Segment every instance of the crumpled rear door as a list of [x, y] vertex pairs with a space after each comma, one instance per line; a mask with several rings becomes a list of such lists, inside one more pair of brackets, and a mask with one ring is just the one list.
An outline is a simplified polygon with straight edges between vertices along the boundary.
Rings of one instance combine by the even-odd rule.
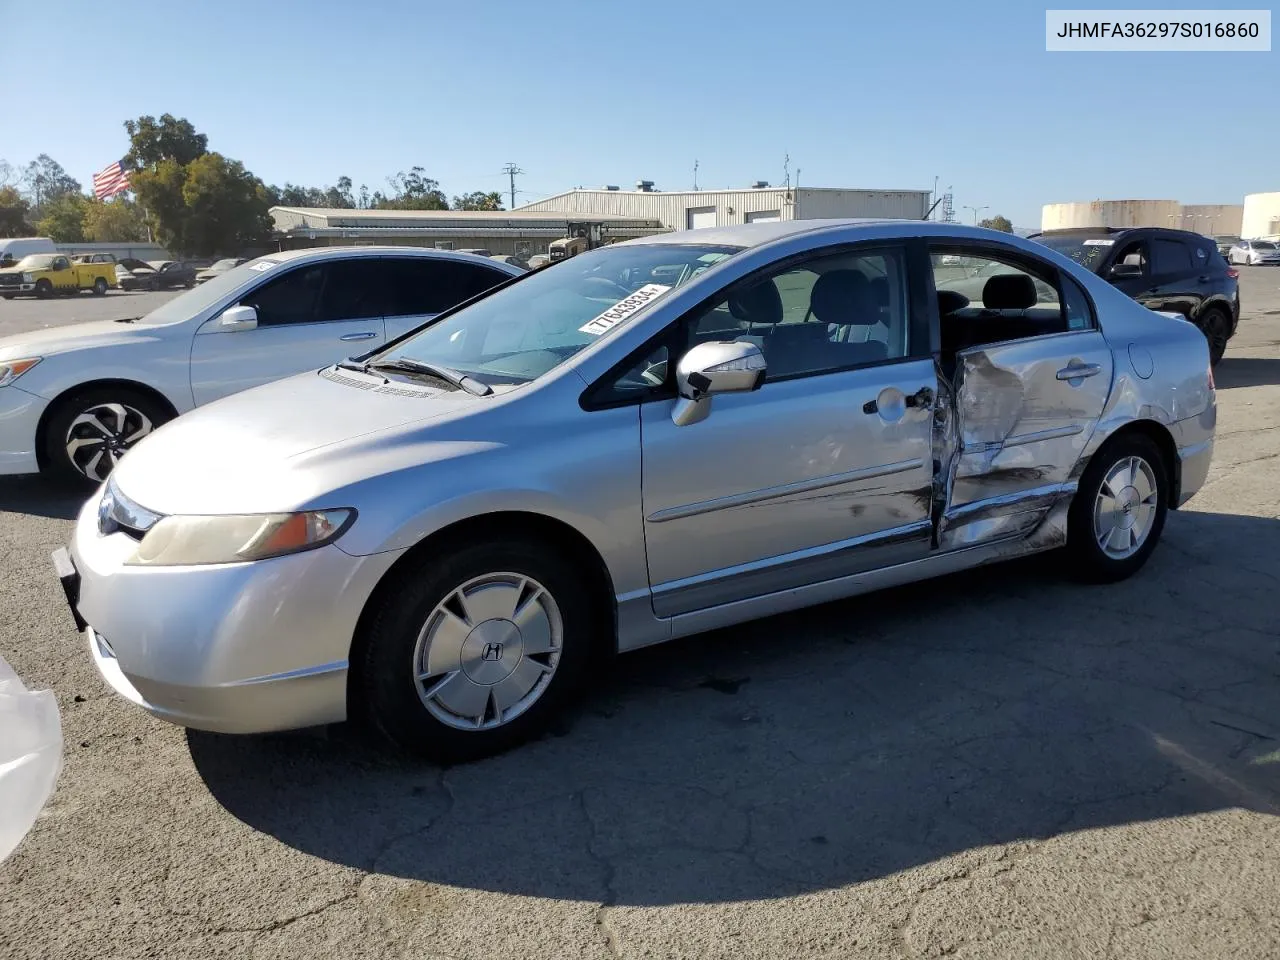
[[1035, 528], [1053, 506], [1075, 491], [1072, 472], [1104, 409], [1112, 383], [1113, 363], [1110, 349], [1100, 331], [1087, 330], [970, 348], [957, 354], [954, 405], [956, 428], [949, 457], [944, 463], [945, 503], [939, 525], [939, 544], [944, 550], [1026, 534]]

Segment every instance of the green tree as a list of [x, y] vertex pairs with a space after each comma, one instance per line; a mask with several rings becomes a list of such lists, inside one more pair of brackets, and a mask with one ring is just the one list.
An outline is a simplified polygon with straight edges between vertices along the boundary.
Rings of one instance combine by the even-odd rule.
[[42, 153], [24, 168], [22, 178], [34, 216], [43, 217], [43, 207], [52, 201], [69, 194], [79, 195], [81, 191], [80, 183], [68, 175], [62, 166], [46, 154]]
[[93, 242], [130, 242], [146, 240], [146, 228], [137, 204], [120, 196], [107, 201], [92, 200], [87, 202], [83, 219], [84, 239]]
[[197, 132], [190, 122], [165, 113], [159, 120], [146, 116], [125, 123], [132, 144], [127, 159], [136, 171], [131, 178], [135, 196], [158, 240], [176, 252], [187, 255], [209, 255], [240, 252], [244, 247], [258, 245], [269, 238], [273, 227], [268, 208], [281, 191], [271, 191], [239, 162], [207, 149], [207, 137]]
[[496, 191], [486, 193], [478, 191], [453, 197], [452, 208], [456, 210], [469, 210], [500, 211], [504, 209], [501, 193]]
[[1013, 233], [1013, 226], [1010, 220], [1002, 215], [997, 215], [993, 217], [981, 220], [979, 225], [983, 227], [1008, 233]]
[[375, 193], [375, 206], [385, 209], [430, 210], [444, 210], [449, 209], [448, 197], [440, 190], [438, 181], [426, 176], [424, 168], [415, 165], [408, 172], [402, 171], [392, 177], [388, 177], [388, 182], [393, 192], [389, 198]]
[[58, 243], [72, 243], [83, 242], [85, 238], [83, 228], [85, 212], [88, 201], [82, 193], [63, 193], [42, 205], [40, 218], [36, 224], [36, 229], [39, 235], [47, 237]]
[[34, 232], [34, 228], [27, 220], [28, 204], [15, 187], [7, 185], [0, 187], [0, 238], [31, 236]]
[[124, 125], [131, 142], [130, 150], [126, 157], [127, 165], [137, 168], [153, 168], [164, 160], [172, 160], [184, 166], [208, 152], [206, 135], [198, 133], [190, 122], [184, 118], [176, 118], [166, 113], [157, 120], [151, 116], [142, 116], [135, 120], [126, 121]]

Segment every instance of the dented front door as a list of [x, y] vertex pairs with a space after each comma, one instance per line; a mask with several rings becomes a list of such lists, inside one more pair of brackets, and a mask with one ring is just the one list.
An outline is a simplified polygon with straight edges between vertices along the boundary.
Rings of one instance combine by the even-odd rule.
[[946, 468], [947, 492], [939, 529], [939, 546], [948, 549], [1029, 533], [1055, 504], [1071, 493], [1071, 473], [1104, 408], [1110, 390], [1113, 364], [1111, 352], [1100, 331], [1087, 330], [971, 348], [958, 354], [954, 404], [957, 427]]

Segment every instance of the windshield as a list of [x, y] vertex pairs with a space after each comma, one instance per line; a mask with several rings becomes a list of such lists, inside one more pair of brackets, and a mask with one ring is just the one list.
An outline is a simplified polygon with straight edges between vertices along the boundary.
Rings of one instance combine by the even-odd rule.
[[157, 324], [177, 322], [189, 319], [233, 292], [252, 278], [268, 272], [279, 265], [279, 261], [264, 257], [250, 261], [238, 267], [219, 274], [211, 279], [166, 302], [143, 317], [140, 322]]
[[1254, 241], [1252, 245], [1255, 249], [1268, 250], [1276, 249], [1276, 245], [1267, 241]]
[[41, 270], [50, 268], [53, 261], [53, 255], [28, 255], [18, 262], [16, 266], [18, 269], [31, 270]]
[[645, 244], [605, 247], [570, 258], [496, 292], [430, 326], [377, 357], [378, 362], [403, 358], [445, 366], [490, 385], [526, 383], [544, 374], [625, 323], [642, 308], [741, 249], [726, 246]]
[[1115, 239], [1104, 236], [1071, 235], [1051, 236], [1041, 235], [1030, 238], [1068, 257], [1092, 272], [1096, 272], [1097, 268], [1107, 257], [1115, 243]]

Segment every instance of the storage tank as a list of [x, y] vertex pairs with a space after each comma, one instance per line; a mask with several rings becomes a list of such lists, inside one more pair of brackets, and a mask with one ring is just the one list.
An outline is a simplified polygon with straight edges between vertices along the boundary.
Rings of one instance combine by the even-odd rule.
[[1244, 200], [1243, 213], [1240, 236], [1247, 239], [1280, 236], [1280, 192], [1248, 194]]
[[1096, 200], [1089, 202], [1071, 202], [1048, 204], [1043, 207], [1041, 229], [1045, 230], [1075, 227], [1124, 227], [1147, 226], [1178, 227], [1183, 206], [1176, 200]]

